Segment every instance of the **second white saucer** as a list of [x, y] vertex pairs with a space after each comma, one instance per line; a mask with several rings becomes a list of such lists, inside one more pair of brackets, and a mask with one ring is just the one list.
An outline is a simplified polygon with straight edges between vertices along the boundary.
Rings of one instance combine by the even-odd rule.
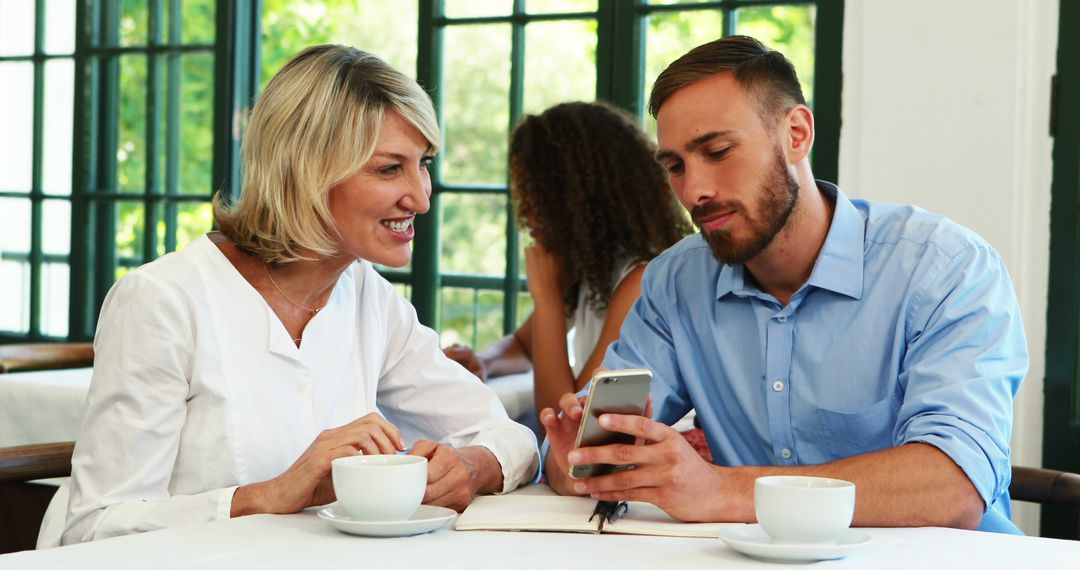
[[870, 541], [870, 535], [848, 530], [835, 544], [792, 544], [776, 543], [757, 525], [724, 527], [720, 533], [720, 537], [729, 547], [749, 557], [769, 560], [808, 561], [838, 559], [847, 556]]
[[339, 530], [346, 533], [363, 536], [380, 537], [394, 537], [409, 536], [433, 531], [443, 526], [448, 521], [457, 516], [456, 512], [448, 508], [429, 505], [421, 505], [409, 520], [402, 521], [380, 522], [353, 520], [341, 506], [335, 503], [319, 511], [318, 516]]

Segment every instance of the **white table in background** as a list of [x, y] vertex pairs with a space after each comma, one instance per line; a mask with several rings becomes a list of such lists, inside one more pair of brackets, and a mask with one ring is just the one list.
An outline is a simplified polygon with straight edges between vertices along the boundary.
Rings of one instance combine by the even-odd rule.
[[77, 368], [0, 374], [0, 447], [76, 440], [85, 410], [85, 400], [92, 373], [92, 368]]
[[[85, 399], [92, 375], [92, 368], [77, 368], [0, 374], [0, 447], [76, 440], [85, 410]], [[505, 407], [510, 417], [527, 424], [529, 416], [534, 416], [533, 403], [532, 372], [492, 378], [488, 383]]]

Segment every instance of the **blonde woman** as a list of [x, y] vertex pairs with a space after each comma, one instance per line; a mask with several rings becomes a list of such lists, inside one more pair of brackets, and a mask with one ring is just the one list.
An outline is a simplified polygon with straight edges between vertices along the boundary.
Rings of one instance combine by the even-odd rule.
[[[475, 494], [510, 491], [533, 475], [539, 458], [531, 432], [508, 419], [494, 393], [439, 351], [437, 334], [418, 323], [413, 308], [372, 269], [372, 262], [396, 267], [408, 263], [415, 216], [428, 211], [431, 186], [427, 169], [441, 139], [431, 101], [417, 84], [372, 55], [344, 46], [311, 47], [298, 54], [274, 77], [253, 110], [243, 147], [243, 194], [233, 206], [216, 201], [215, 218], [220, 229], [123, 277], [113, 288], [104, 304], [95, 343], [95, 368], [83, 430], [74, 452], [70, 500], [48, 516], [63, 518], [63, 544], [255, 513], [289, 513], [335, 500], [329, 472], [332, 459], [358, 454], [407, 452], [428, 457], [430, 474], [424, 502], [463, 510]], [[49, 529], [58, 525], [47, 517], [40, 542], [50, 544]]]

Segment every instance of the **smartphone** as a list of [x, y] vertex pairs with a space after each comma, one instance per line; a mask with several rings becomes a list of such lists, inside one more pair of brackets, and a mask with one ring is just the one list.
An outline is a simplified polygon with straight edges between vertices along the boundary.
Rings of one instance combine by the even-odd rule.
[[[633, 444], [635, 439], [630, 435], [606, 430], [599, 425], [598, 417], [603, 414], [644, 415], [649, 396], [652, 373], [645, 369], [627, 369], [597, 372], [590, 382], [590, 386], [574, 447], [599, 446], [613, 444]], [[571, 466], [569, 472], [571, 478], [584, 478], [608, 474], [614, 472], [618, 466], [609, 464], [587, 464]]]

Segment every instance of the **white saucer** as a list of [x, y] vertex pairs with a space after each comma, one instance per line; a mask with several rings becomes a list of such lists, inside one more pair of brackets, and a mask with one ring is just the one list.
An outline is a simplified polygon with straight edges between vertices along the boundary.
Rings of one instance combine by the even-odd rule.
[[757, 525], [724, 527], [719, 536], [729, 547], [749, 557], [768, 560], [809, 561], [838, 559], [849, 555], [870, 541], [869, 535], [848, 530], [835, 544], [795, 544], [773, 543], [770, 537]]
[[398, 537], [415, 535], [430, 532], [444, 526], [447, 522], [458, 515], [454, 510], [443, 507], [422, 504], [409, 520], [386, 522], [361, 521], [353, 520], [340, 504], [335, 503], [318, 511], [318, 516], [339, 530], [346, 533], [363, 536], [380, 537]]

